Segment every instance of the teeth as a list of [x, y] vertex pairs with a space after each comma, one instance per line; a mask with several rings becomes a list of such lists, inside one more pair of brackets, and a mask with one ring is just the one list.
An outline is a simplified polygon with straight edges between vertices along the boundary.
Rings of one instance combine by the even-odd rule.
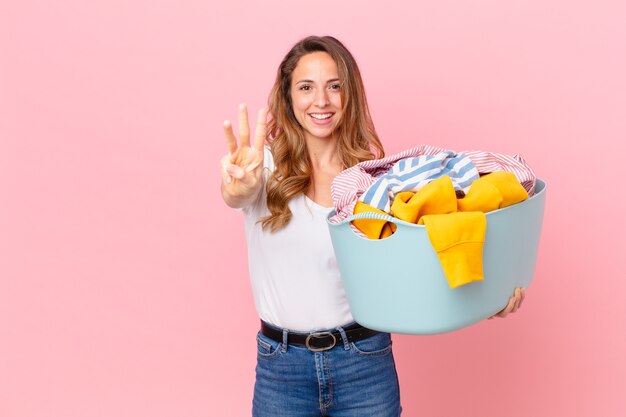
[[326, 114], [310, 114], [310, 116], [316, 119], [321, 120], [327, 119], [331, 117], [332, 115], [332, 113], [328, 113]]

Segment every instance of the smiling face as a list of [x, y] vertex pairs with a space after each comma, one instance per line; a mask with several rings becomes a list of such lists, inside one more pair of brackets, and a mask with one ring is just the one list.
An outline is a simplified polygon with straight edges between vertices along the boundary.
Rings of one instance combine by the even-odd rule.
[[290, 94], [294, 114], [300, 125], [304, 130], [306, 139], [330, 138], [340, 122], [342, 113], [341, 108], [341, 86], [337, 66], [331, 55], [325, 52], [314, 52], [303, 56], [299, 60], [292, 74]]

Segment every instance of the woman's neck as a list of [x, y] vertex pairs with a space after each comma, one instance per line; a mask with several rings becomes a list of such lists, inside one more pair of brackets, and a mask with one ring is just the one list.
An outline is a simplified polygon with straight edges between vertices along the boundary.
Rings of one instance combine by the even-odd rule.
[[307, 147], [313, 170], [315, 171], [332, 169], [333, 167], [337, 167], [341, 168], [341, 160], [337, 152], [337, 140], [334, 138], [321, 138], [309, 137], [307, 140]]

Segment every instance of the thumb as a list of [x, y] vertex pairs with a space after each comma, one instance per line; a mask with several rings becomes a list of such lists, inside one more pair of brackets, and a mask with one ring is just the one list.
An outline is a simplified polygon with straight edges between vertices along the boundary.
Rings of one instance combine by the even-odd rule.
[[231, 164], [228, 164], [225, 169], [227, 173], [231, 176], [236, 179], [242, 179], [245, 175], [245, 171], [241, 168], [239, 166]]
[[256, 161], [247, 167], [245, 171], [248, 172], [252, 172], [254, 171], [261, 165], [262, 161]]

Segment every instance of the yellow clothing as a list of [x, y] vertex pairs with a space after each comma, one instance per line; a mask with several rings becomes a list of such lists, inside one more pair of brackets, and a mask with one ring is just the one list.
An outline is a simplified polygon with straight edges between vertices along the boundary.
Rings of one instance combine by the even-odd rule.
[[[473, 182], [465, 198], [458, 199], [450, 177], [444, 176], [432, 181], [416, 193], [410, 192], [402, 192], [397, 194], [391, 206], [391, 212], [397, 218], [414, 224], [424, 224], [430, 241], [438, 256], [450, 287], [454, 288], [467, 283], [483, 279], [482, 254], [486, 229], [486, 219], [484, 213], [520, 202], [528, 198], [528, 194], [518, 181], [514, 174], [507, 172], [494, 172], [483, 176]], [[396, 226], [383, 220], [371, 219], [354, 220], [355, 226], [370, 238], [377, 239], [390, 236], [395, 230]], [[369, 212], [386, 213], [365, 203], [358, 201], [354, 213]]]
[[420, 219], [419, 223], [424, 224], [430, 241], [438, 256], [450, 288], [454, 288], [474, 281], [483, 280], [483, 272], [482, 259], [484, 240], [486, 229], [486, 218], [484, 213], [478, 212], [455, 212], [457, 213], [426, 215]]
[[[372, 219], [358, 219], [353, 221], [353, 224], [370, 239], [383, 239], [391, 235], [396, 230], [397, 226], [394, 224], [384, 220]], [[387, 215], [389, 214], [363, 202], [359, 201], [358, 200], [353, 213], [357, 214], [367, 212], [373, 212]]]
[[528, 199], [528, 193], [518, 181], [514, 174], [510, 172], [494, 172], [479, 178], [472, 183], [468, 192], [464, 198], [458, 200], [458, 211], [478, 211], [487, 212], [508, 206]]
[[456, 212], [457, 208], [456, 193], [452, 182], [449, 176], [443, 176], [433, 180], [416, 193], [410, 192], [402, 192], [397, 194], [391, 206], [391, 211], [394, 216], [402, 220], [412, 223], [417, 223], [422, 215], [433, 214], [443, 214]]

